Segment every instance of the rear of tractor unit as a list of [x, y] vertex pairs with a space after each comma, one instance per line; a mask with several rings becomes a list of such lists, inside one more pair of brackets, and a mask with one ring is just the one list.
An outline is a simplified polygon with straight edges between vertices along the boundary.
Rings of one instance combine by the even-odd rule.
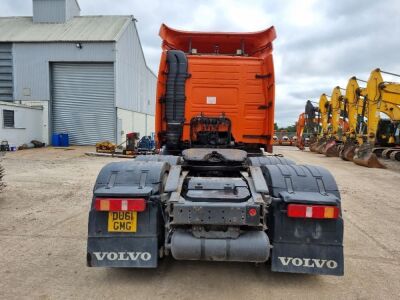
[[293, 161], [278, 156], [266, 155], [264, 151], [272, 152], [274, 125], [274, 74], [272, 54], [272, 42], [276, 37], [274, 27], [256, 33], [205, 33], [178, 31], [162, 25], [159, 36], [164, 40], [158, 79], [156, 114], [156, 137], [160, 155], [139, 156], [134, 161], [109, 163], [101, 171], [96, 181], [89, 219], [87, 262], [90, 267], [123, 267], [156, 268], [161, 257], [170, 255], [177, 260], [233, 261], [263, 263], [271, 259], [271, 270], [279, 272], [343, 275], [343, 225], [340, 195], [335, 181], [330, 173], [321, 167], [297, 165]]

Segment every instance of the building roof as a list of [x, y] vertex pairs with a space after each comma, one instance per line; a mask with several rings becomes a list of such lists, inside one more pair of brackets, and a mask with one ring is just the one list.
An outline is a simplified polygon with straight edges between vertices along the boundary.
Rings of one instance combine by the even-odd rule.
[[64, 23], [34, 23], [32, 17], [0, 17], [0, 42], [72, 42], [76, 41], [97, 42], [117, 41], [127, 26], [133, 20], [133, 16], [78, 16]]

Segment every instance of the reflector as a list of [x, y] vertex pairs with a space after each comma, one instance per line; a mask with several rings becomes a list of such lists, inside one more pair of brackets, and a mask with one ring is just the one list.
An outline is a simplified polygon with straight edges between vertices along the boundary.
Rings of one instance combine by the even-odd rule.
[[146, 202], [144, 198], [96, 198], [95, 203], [95, 210], [98, 211], [134, 211], [141, 212], [145, 210], [146, 208]]
[[339, 215], [339, 208], [335, 206], [312, 205], [294, 204], [288, 204], [287, 214], [289, 217], [300, 218], [304, 218], [325, 219], [337, 219]]
[[251, 217], [252, 217], [256, 216], [257, 212], [258, 211], [254, 208], [250, 208], [248, 212]]

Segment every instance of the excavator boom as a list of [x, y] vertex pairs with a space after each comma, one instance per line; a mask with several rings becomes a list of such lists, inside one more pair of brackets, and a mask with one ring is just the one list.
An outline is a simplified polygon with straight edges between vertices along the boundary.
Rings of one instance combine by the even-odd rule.
[[[400, 160], [400, 147], [387, 149], [387, 147], [395, 144], [395, 135], [400, 119], [400, 83], [384, 81], [382, 73], [400, 77], [400, 75], [384, 72], [379, 69], [375, 69], [370, 74], [366, 87], [360, 87], [356, 77], [351, 77], [348, 81], [345, 94], [343, 96], [339, 85], [333, 89], [329, 100], [325, 93], [320, 96], [319, 107], [321, 128], [316, 142], [310, 145], [310, 150], [329, 156], [339, 156], [345, 160], [353, 161], [357, 164], [369, 167], [380, 168], [386, 167], [378, 159], [376, 154], [395, 160]], [[382, 113], [388, 116], [391, 121], [379, 119]], [[374, 148], [377, 144], [381, 148]]]
[[345, 140], [342, 148], [340, 152], [340, 157], [345, 160], [352, 161], [357, 147], [357, 140], [356, 135], [360, 118], [360, 115], [362, 115], [362, 109], [363, 105], [362, 100], [359, 93], [359, 86], [356, 77], [353, 77], [349, 79], [346, 90], [344, 101], [347, 113], [348, 121], [348, 128], [344, 132]]
[[296, 124], [296, 128], [297, 146], [300, 150], [304, 150], [305, 148], [305, 141], [303, 141], [303, 136], [305, 125], [305, 114], [304, 112], [300, 114], [298, 120]]
[[331, 127], [329, 131], [329, 135], [328, 140], [322, 150], [322, 153], [328, 156], [332, 157], [339, 156], [340, 149], [338, 148], [339, 136], [339, 131], [340, 127], [343, 127], [343, 122], [340, 118], [343, 108], [343, 104], [341, 91], [339, 86], [336, 86], [332, 91], [330, 103], [331, 113], [332, 117], [331, 118]]
[[357, 164], [369, 167], [385, 168], [385, 166], [381, 163], [373, 152], [373, 149], [376, 144], [378, 136], [377, 137], [380, 121], [380, 114], [383, 113], [390, 117], [392, 122], [400, 122], [400, 84], [389, 82], [385, 82], [383, 79], [382, 73], [380, 69], [376, 69], [372, 71], [368, 80], [366, 88], [361, 90], [360, 93], [366, 97], [368, 110], [367, 114], [368, 120], [368, 127], [367, 134], [363, 139], [367, 141], [361, 145], [353, 161]]

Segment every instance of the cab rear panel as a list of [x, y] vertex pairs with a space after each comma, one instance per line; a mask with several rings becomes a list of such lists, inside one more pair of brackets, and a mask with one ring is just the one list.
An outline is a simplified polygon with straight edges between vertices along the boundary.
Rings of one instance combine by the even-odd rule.
[[[156, 139], [160, 148], [165, 145], [171, 149], [176, 148], [182, 150], [192, 147], [204, 147], [211, 146], [223, 148], [263, 148], [267, 151], [272, 152], [272, 136], [274, 128], [274, 102], [275, 84], [272, 51], [272, 42], [275, 38], [275, 31], [273, 27], [266, 30], [254, 33], [206, 33], [178, 31], [163, 25], [159, 31], [163, 41], [163, 48], [158, 77], [156, 115]], [[203, 128], [213, 127], [212, 134]]]
[[[190, 120], [202, 114], [209, 116], [219, 117], [223, 111], [223, 114], [232, 121], [232, 134], [235, 140], [245, 143], [252, 143], [267, 144], [266, 138], [270, 139], [270, 122], [271, 116], [268, 110], [272, 108], [272, 103], [270, 103], [268, 91], [265, 87], [269, 78], [258, 78], [256, 77], [267, 73], [263, 59], [258, 58], [220, 56], [188, 55], [188, 71], [191, 75], [186, 82], [186, 97], [191, 100], [186, 102], [185, 116], [185, 120]], [[190, 140], [190, 124], [184, 125], [183, 140]]]

